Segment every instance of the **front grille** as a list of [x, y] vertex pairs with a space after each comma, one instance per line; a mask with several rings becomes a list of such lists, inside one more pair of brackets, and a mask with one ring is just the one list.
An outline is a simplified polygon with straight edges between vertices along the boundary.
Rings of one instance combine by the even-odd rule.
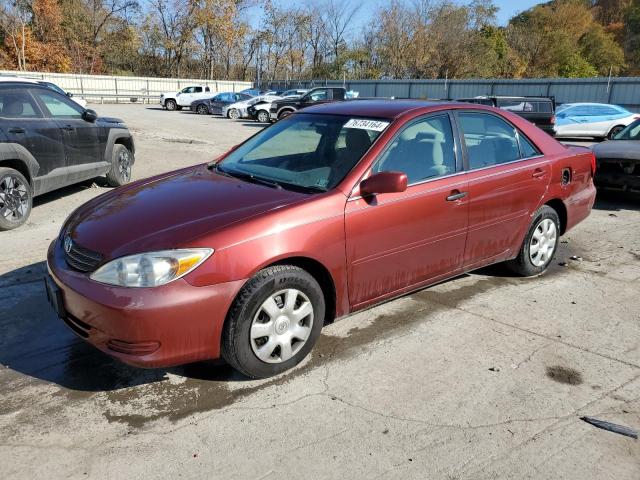
[[77, 270], [84, 272], [94, 272], [103, 260], [103, 255], [80, 246], [69, 237], [65, 237], [63, 244], [65, 254], [65, 258], [68, 265]]

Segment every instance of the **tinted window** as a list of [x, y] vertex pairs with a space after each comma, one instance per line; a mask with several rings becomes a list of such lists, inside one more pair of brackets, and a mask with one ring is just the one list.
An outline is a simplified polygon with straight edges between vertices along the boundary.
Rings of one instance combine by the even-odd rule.
[[33, 99], [28, 93], [14, 90], [2, 90], [0, 93], [0, 116], [7, 118], [39, 118], [40, 115]]
[[58, 118], [81, 118], [83, 109], [79, 106], [65, 97], [52, 92], [38, 90], [33, 93], [43, 102], [51, 117]]
[[202, 87], [195, 87], [194, 92], [197, 93], [201, 93], [202, 91]]
[[460, 124], [466, 144], [470, 169], [476, 169], [517, 160], [520, 158], [520, 154], [515, 129], [505, 121], [493, 115], [478, 113], [460, 113]]
[[208, 87], [205, 87], [205, 92], [210, 92], [210, 87], [206, 86]]
[[306, 98], [312, 101], [316, 101], [327, 100], [329, 97], [328, 90], [326, 89], [322, 89], [314, 91]]
[[409, 184], [413, 184], [423, 180], [453, 173], [456, 169], [454, 141], [450, 121], [447, 115], [425, 118], [406, 127], [379, 159], [373, 169], [374, 172], [389, 171], [399, 171], [407, 174]]

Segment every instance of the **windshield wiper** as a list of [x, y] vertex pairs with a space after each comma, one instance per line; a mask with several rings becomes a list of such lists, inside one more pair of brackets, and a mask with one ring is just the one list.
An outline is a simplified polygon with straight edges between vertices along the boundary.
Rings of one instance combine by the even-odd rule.
[[277, 182], [257, 177], [252, 174], [239, 171], [235, 170], [228, 170], [224, 169], [217, 163], [213, 168], [218, 172], [226, 176], [238, 178], [246, 181], [271, 187], [277, 189], [282, 189], [282, 186]]

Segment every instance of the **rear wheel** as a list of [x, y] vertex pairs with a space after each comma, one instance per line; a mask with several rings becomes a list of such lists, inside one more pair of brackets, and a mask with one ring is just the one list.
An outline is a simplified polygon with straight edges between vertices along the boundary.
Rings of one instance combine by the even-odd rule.
[[176, 110], [177, 106], [176, 100], [170, 99], [165, 102], [165, 106], [167, 110], [171, 111]]
[[10, 230], [18, 227], [26, 222], [31, 212], [33, 197], [31, 188], [25, 177], [18, 171], [14, 169], [5, 167], [0, 167], [0, 231]]
[[228, 113], [228, 117], [231, 119], [236, 120], [240, 118], [240, 113], [237, 109], [233, 108], [234, 109], [230, 109]]
[[295, 366], [307, 356], [320, 335], [325, 315], [325, 305], [323, 293], [317, 281], [307, 272], [301, 268], [289, 265], [279, 265], [264, 269], [249, 280], [238, 295], [231, 308], [223, 329], [222, 344], [222, 354], [226, 361], [243, 374], [252, 378], [265, 378], [281, 373]]
[[554, 257], [558, 247], [560, 231], [560, 220], [556, 211], [551, 207], [544, 205], [534, 213], [532, 222], [519, 253], [517, 257], [507, 263], [508, 268], [520, 275], [525, 276], [532, 276], [541, 274], [547, 269]]
[[203, 115], [209, 114], [209, 111], [206, 105], [202, 104], [201, 104], [197, 106], [196, 111], [198, 114]]
[[117, 187], [126, 184], [130, 181], [131, 177], [133, 161], [133, 155], [125, 145], [119, 144], [115, 144], [113, 148], [111, 168], [106, 175], [108, 185], [112, 187]]
[[257, 115], [257, 118], [259, 122], [264, 123], [268, 123], [269, 121], [269, 113], [263, 110], [260, 110]]
[[613, 127], [607, 136], [608, 139], [612, 139], [619, 133], [623, 130], [624, 130], [625, 126], [621, 125], [616, 125], [618, 126]]

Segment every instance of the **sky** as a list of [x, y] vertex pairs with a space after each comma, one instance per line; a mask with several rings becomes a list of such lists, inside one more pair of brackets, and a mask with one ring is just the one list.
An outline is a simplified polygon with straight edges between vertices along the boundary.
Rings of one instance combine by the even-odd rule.
[[[535, 5], [547, 1], [533, 0], [494, 0], [494, 3], [499, 9], [497, 16], [498, 23], [503, 26], [507, 24], [510, 18], [519, 13], [530, 8]], [[383, 0], [359, 0], [359, 1], [362, 5], [353, 23], [352, 30], [358, 31], [366, 24], [370, 17], [376, 6], [385, 1]], [[282, 7], [309, 5], [313, 0], [276, 0], [273, 2]], [[255, 24], [260, 13], [254, 9], [250, 13], [251, 18], [251, 23]], [[459, 3], [469, 3], [468, 1], [462, 0], [453, 0]], [[359, 2], [357, 0], [349, 0], [354, 4]]]

